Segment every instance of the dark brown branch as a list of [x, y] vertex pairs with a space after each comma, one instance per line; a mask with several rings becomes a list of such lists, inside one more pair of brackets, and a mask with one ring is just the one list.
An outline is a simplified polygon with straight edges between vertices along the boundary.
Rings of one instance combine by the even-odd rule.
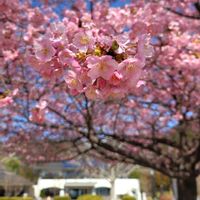
[[167, 8], [165, 9], [175, 14], [189, 19], [200, 20], [200, 16], [193, 16], [189, 15], [179, 12], [176, 11], [170, 8]]

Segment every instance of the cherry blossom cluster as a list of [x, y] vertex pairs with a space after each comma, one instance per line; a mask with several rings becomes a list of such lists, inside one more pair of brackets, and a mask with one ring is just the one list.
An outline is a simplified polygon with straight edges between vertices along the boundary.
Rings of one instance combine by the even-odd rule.
[[0, 3], [0, 67], [4, 66], [9, 62], [13, 61], [19, 54], [18, 49], [20, 34], [20, 27], [22, 20], [23, 22], [23, 17], [20, 13], [25, 9], [25, 5], [21, 5], [18, 0], [11, 1], [7, 0], [1, 0]]
[[[13, 103], [14, 92], [19, 86], [19, 82], [24, 82], [22, 77], [19, 78], [20, 74], [18, 67], [24, 65], [24, 53], [26, 46], [32, 44], [34, 38], [37, 34], [43, 30], [42, 28], [44, 27], [46, 22], [49, 20], [47, 16], [42, 13], [39, 8], [32, 8], [28, 1], [23, 2], [18, 0], [9, 1], [11, 0], [0, 0], [0, 107], [4, 107], [9, 104]], [[15, 79], [14, 84], [10, 83]]]
[[6, 80], [8, 75], [9, 74], [7, 69], [8, 69], [9, 64], [15, 60], [18, 56], [19, 54], [18, 52], [19, 38], [16, 33], [17, 33], [19, 24], [22, 19], [22, 17], [20, 14], [21, 10], [25, 7], [20, 7], [19, 5], [19, 1], [17, 0], [10, 1], [8, 0], [0, 0], [0, 108], [4, 107], [13, 103], [13, 99], [12, 99], [17, 93], [17, 89], [12, 91], [9, 87], [7, 83], [8, 81]]
[[15, 91], [9, 92], [9, 91], [2, 93], [0, 91], [0, 108], [7, 106], [13, 103], [13, 98], [16, 94], [17, 96], [18, 90], [18, 89], [13, 90]]
[[[121, 98], [130, 92], [132, 92], [142, 83], [141, 79], [144, 72], [144, 68], [147, 58], [153, 56], [153, 48], [150, 44], [150, 36], [146, 30], [140, 31], [139, 34], [133, 34], [134, 27], [127, 28], [127, 31], [121, 31], [123, 27], [130, 26], [128, 23], [128, 17], [125, 16], [126, 11], [121, 10], [123, 22], [117, 22], [113, 25], [114, 21], [110, 17], [115, 13], [112, 7], [103, 24], [101, 20], [93, 20], [90, 13], [84, 13], [81, 18], [76, 16], [77, 12], [69, 11], [64, 12], [66, 16], [62, 22], [52, 23], [45, 33], [35, 41], [34, 48], [30, 51], [29, 51], [27, 56], [29, 64], [37, 69], [41, 74], [44, 77], [51, 80], [55, 80], [55, 78], [63, 78], [71, 94], [75, 95], [84, 93], [89, 99], [110, 99]], [[114, 31], [119, 27], [120, 31]], [[114, 27], [112, 31], [110, 27]], [[95, 19], [99, 16], [94, 16]]]

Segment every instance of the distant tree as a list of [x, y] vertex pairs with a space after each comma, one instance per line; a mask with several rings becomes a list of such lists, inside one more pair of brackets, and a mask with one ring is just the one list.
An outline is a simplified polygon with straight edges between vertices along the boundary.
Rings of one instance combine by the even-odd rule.
[[165, 191], [169, 191], [171, 188], [171, 179], [167, 176], [161, 173], [156, 171], [155, 173], [155, 177], [156, 187], [160, 193], [163, 193]]
[[[151, 175], [151, 170], [147, 168], [139, 167], [137, 168], [136, 168], [129, 174], [129, 178], [137, 178], [140, 180], [141, 190], [149, 195], [152, 195], [152, 186], [154, 183], [155, 187], [155, 193], [159, 193], [161, 194], [170, 190], [171, 190], [171, 179], [163, 174], [157, 171], [156, 171], [152, 174]], [[152, 182], [153, 180], [153, 184]]]
[[2, 161], [6, 168], [11, 171], [16, 173], [17, 174], [32, 181], [37, 181], [38, 176], [37, 172], [28, 165], [23, 163], [24, 162], [22, 162], [16, 157], [5, 157], [7, 158], [3, 158]]

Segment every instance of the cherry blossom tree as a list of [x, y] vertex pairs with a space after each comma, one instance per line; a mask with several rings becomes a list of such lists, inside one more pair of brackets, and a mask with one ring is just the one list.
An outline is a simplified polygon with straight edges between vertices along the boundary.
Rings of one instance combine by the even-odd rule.
[[[80, 154], [95, 151], [108, 159], [134, 164], [138, 164], [155, 169], [169, 176], [177, 179], [178, 193], [178, 200], [196, 199], [196, 183], [195, 178], [199, 175], [200, 163], [200, 100], [199, 96], [200, 90], [200, 55], [199, 51], [200, 43], [199, 33], [200, 17], [200, 9], [199, 2], [194, 0], [186, 0], [181, 2], [177, 0], [170, 0], [166, 1], [134, 1], [122, 8], [114, 8], [110, 6], [108, 1], [91, 1], [91, 7], [89, 12], [84, 1], [76, 1], [71, 8], [64, 11], [62, 20], [47, 6], [49, 2], [45, 1], [44, 7], [34, 8], [25, 3], [26, 8], [22, 12], [24, 17], [21, 29], [21, 23], [14, 23], [14, 30], [23, 30], [10, 33], [23, 36], [15, 46], [2, 44], [3, 65], [3, 82], [10, 80], [11, 93], [7, 95], [4, 91], [1, 103], [1, 113], [0, 130], [3, 140], [7, 140], [4, 151], [14, 152], [30, 162], [72, 159]], [[11, 23], [7, 18], [3, 18], [2, 23]], [[55, 23], [49, 23], [53, 17]], [[9, 102], [9, 106], [5, 107], [5, 102]], [[7, 36], [2, 32], [5, 41]], [[3, 63], [10, 58], [8, 64]], [[5, 7], [7, 1], [2, 1]], [[21, 13], [18, 8], [14, 11]], [[17, 37], [13, 37], [15, 42]]]

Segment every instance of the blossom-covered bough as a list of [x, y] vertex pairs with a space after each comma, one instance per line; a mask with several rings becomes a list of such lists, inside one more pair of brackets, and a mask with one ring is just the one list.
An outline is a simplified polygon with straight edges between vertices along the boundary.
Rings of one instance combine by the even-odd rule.
[[[158, 170], [169, 176], [177, 179], [178, 193], [178, 200], [196, 200], [196, 178], [200, 172], [200, 109], [199, 87], [200, 83], [200, 48], [199, 27], [200, 23], [199, 2], [194, 0], [190, 1], [166, 0], [168, 1], [136, 1], [121, 8], [111, 8], [107, 1], [98, 2], [93, 1], [91, 12], [87, 11], [84, 1], [76, 1], [71, 10], [65, 10], [61, 22], [58, 16], [49, 9], [47, 0], [47, 7], [35, 8], [25, 12], [27, 22], [23, 34], [22, 40], [24, 48], [18, 48], [20, 53], [17, 60], [12, 60], [8, 72], [14, 91], [12, 102], [9, 106], [1, 108], [0, 132], [4, 140], [9, 140], [3, 148], [9, 153], [15, 153], [29, 162], [63, 160], [75, 158], [77, 155], [94, 151], [108, 159], [135, 164], [138, 164]], [[2, 96], [7, 97], [5, 90]], [[56, 22], [49, 24], [49, 20]]]

